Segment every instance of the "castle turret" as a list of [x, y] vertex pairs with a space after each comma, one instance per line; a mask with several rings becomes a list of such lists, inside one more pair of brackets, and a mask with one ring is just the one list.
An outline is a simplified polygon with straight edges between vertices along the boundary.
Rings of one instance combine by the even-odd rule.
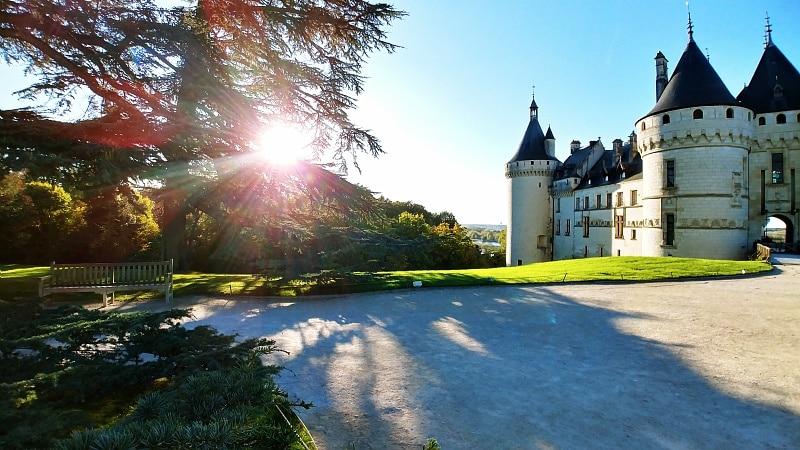
[[652, 110], [635, 124], [639, 133], [635, 142], [642, 157], [643, 169], [643, 206], [642, 253], [647, 256], [676, 256], [727, 259], [742, 259], [747, 252], [748, 198], [741, 181], [746, 165], [751, 131], [750, 112], [733, 97], [694, 40], [691, 18], [689, 24], [689, 41], [668, 82]]
[[552, 256], [552, 207], [549, 189], [555, 172], [560, 163], [555, 156], [555, 139], [549, 127], [547, 136], [543, 133], [538, 120], [538, 108], [534, 98], [530, 107], [530, 119], [521, 143], [516, 153], [506, 165], [505, 175], [508, 180], [508, 208], [506, 261], [507, 265], [519, 265], [551, 260]]
[[549, 125], [547, 131], [545, 135], [545, 150], [548, 156], [555, 158], [555, 137]]

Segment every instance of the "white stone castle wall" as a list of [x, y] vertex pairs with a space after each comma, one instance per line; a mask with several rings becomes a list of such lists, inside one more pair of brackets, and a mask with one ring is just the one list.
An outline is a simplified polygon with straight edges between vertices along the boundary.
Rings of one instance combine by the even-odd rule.
[[[778, 124], [776, 118], [779, 113], [763, 114], [755, 117], [753, 123], [753, 138], [749, 160], [749, 219], [748, 240], [750, 244], [763, 237], [764, 228], [769, 217], [775, 215], [790, 219], [794, 225], [794, 236], [789, 237], [791, 241], [796, 242], [800, 239], [800, 214], [796, 210], [800, 208], [800, 156], [800, 110], [783, 112], [787, 123]], [[771, 168], [771, 154], [780, 151], [784, 156], [784, 184], [772, 184]], [[791, 172], [792, 167], [795, 171], [795, 211], [792, 211]], [[762, 215], [761, 206], [762, 195], [764, 196], [766, 213]], [[761, 171], [764, 171], [765, 184], [763, 193], [761, 186]], [[765, 120], [765, 125], [758, 125], [758, 120], [762, 116]]]

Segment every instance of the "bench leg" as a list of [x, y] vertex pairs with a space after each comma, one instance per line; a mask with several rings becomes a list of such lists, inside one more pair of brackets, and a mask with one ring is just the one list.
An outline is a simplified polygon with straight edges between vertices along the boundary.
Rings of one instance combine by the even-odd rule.
[[102, 294], [104, 307], [107, 307], [108, 305], [108, 296], [106, 291], [103, 291]]

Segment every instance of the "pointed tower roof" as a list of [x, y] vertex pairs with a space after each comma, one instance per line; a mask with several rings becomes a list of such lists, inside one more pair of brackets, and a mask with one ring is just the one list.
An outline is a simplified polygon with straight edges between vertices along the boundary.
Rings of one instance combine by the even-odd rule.
[[[530, 120], [528, 126], [518, 149], [512, 158], [508, 163], [526, 160], [558, 160], [553, 156], [548, 155], [545, 148], [545, 136], [539, 123], [538, 118], [538, 108], [534, 100], [532, 100], [530, 111]], [[552, 132], [548, 128], [548, 132], [552, 137]]]
[[770, 24], [767, 22], [764, 51], [749, 84], [740, 92], [737, 98], [742, 104], [757, 114], [780, 111], [800, 109], [800, 73], [772, 41]]
[[693, 39], [693, 28], [690, 20], [689, 31], [689, 41], [668, 82], [662, 94], [654, 107], [647, 115], [651, 115], [682, 108], [697, 106], [724, 105], [738, 105], [737, 101], [727, 88]]
[[545, 139], [555, 139], [555, 138], [550, 126], [549, 125], [547, 131], [545, 135]]

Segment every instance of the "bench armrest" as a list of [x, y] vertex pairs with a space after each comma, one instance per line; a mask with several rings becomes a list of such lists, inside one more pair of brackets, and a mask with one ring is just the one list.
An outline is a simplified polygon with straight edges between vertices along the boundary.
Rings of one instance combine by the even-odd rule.
[[44, 291], [45, 281], [51, 279], [53, 275], [48, 275], [40, 277], [39, 278], [39, 297], [44, 297]]

